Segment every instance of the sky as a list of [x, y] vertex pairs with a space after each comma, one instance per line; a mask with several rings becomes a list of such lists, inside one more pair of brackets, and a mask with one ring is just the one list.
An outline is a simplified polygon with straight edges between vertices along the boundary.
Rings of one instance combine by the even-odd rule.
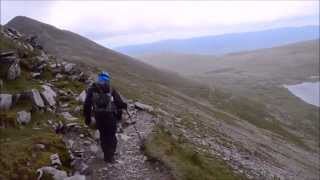
[[110, 48], [134, 44], [147, 43], [161, 40], [172, 39], [178, 39], [238, 32], [254, 31], [282, 27], [292, 26], [319, 25], [319, 1], [300, 0], [278, 1], [273, 0], [263, 1], [254, 0], [244, 1], [142, 1], [87, 1], [83, 0], [79, 1], [59, 1], [55, 0], [39, 1], [19, 1], [1, 0], [1, 24], [5, 24], [16, 16], [20, 15], [29, 17], [57, 27], [61, 29], [65, 29], [82, 35], [100, 44]]

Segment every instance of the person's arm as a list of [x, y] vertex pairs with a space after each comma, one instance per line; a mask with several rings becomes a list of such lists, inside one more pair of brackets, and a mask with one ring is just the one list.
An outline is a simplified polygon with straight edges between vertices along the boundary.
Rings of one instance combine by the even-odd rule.
[[117, 91], [113, 89], [112, 91], [112, 95], [114, 99], [114, 102], [117, 108], [117, 109], [121, 110], [119, 109], [127, 109], [127, 104], [123, 101], [121, 97]]
[[83, 114], [85, 118], [85, 123], [86, 125], [90, 125], [91, 121], [91, 117], [92, 105], [92, 97], [93, 89], [91, 86], [87, 91], [87, 92], [83, 108]]

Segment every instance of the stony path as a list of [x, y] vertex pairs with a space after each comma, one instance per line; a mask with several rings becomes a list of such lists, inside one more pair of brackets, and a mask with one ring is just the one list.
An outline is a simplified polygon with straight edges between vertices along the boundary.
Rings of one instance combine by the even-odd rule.
[[[149, 180], [163, 180], [172, 179], [168, 170], [161, 165], [147, 161], [147, 157], [140, 151], [140, 147], [141, 143], [137, 133], [136, 132], [133, 125], [130, 125], [124, 129], [122, 133], [117, 133], [118, 144], [117, 149], [116, 162], [113, 164], [106, 164], [103, 160], [103, 154], [97, 140], [94, 140], [94, 133], [88, 134], [79, 131], [71, 131], [65, 135], [65, 140], [68, 147], [72, 152], [75, 159], [73, 168], [81, 174], [86, 174], [86, 180], [102, 180], [106, 179], [111, 180], [142, 179]], [[136, 109], [131, 108], [130, 113], [132, 115], [132, 119], [136, 122], [136, 127], [143, 138], [149, 135], [154, 125], [156, 118], [147, 112], [134, 110]], [[124, 119], [128, 119], [125, 114]]]

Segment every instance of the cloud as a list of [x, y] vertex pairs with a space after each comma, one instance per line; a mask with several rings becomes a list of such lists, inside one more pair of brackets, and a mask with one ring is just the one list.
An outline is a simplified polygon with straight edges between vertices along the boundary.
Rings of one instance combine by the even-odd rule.
[[[25, 15], [53, 25], [63, 29], [67, 29], [88, 37], [104, 45], [113, 46], [153, 41], [170, 38], [180, 38], [204, 35], [207, 34], [216, 34], [233, 31], [241, 31], [249, 29], [267, 28], [263, 24], [270, 26], [275, 22], [279, 23], [277, 26], [285, 25], [284, 20], [291, 20], [289, 24], [295, 24], [293, 19], [301, 17], [314, 17], [319, 15], [319, 1], [222, 1], [149, 1], [44, 1], [12, 2], [4, 1], [4, 18], [0, 18], [2, 22], [7, 20], [15, 15]], [[298, 22], [299, 26], [311, 22]]]

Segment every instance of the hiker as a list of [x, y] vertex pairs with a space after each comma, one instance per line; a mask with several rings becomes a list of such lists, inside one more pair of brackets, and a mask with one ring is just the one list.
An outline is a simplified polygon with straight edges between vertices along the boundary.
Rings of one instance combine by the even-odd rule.
[[110, 75], [106, 72], [101, 72], [98, 76], [97, 82], [92, 84], [87, 91], [87, 95], [84, 104], [84, 113], [85, 121], [86, 125], [90, 126], [91, 121], [91, 117], [92, 111], [94, 115], [96, 120], [96, 126], [100, 133], [100, 141], [102, 149], [104, 153], [104, 161], [111, 163], [114, 161], [114, 156], [116, 149], [117, 141], [116, 136], [117, 124], [121, 119], [122, 109], [127, 109], [127, 104], [123, 102], [123, 101], [117, 91], [112, 88], [110, 84]]

